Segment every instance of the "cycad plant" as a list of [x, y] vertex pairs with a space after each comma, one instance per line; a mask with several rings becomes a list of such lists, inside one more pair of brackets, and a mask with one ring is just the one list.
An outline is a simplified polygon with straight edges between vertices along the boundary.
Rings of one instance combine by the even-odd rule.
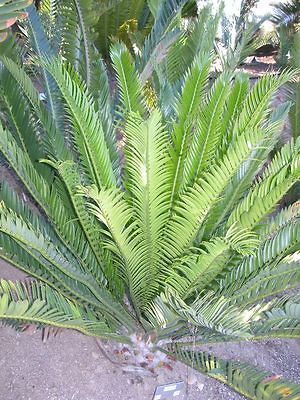
[[[296, 72], [285, 71], [279, 76], [265, 75], [250, 90], [248, 76], [226, 70], [212, 83], [209, 77], [213, 54], [204, 42], [201, 48], [193, 45], [191, 35], [183, 43], [196, 49], [184, 76], [168, 75], [179, 63], [174, 52], [145, 76], [140, 60], [135, 62], [125, 45], [118, 43], [111, 48], [110, 55], [117, 83], [117, 89], [111, 94], [105, 65], [100, 62], [93, 71], [96, 84], [91, 91], [82, 75], [59, 55], [32, 58], [29, 70], [9, 58], [1, 57], [1, 118], [0, 151], [19, 180], [27, 197], [18, 196], [7, 183], [1, 186], [0, 231], [0, 256], [34, 278], [23, 282], [0, 281], [0, 318], [6, 324], [21, 330], [25, 324], [75, 329], [87, 335], [115, 341], [125, 346], [135, 369], [153, 371], [174, 357], [228, 384], [251, 399], [296, 398], [300, 395], [299, 386], [245, 364], [218, 358], [200, 350], [203, 344], [227, 341], [244, 341], [275, 337], [299, 337], [300, 296], [288, 290], [299, 286], [299, 245], [300, 227], [298, 203], [276, 212], [278, 202], [300, 177], [300, 141], [292, 139], [264, 165], [275, 145], [290, 104], [284, 104], [272, 112], [269, 105], [273, 94], [284, 83], [294, 79]], [[41, 101], [36, 85], [37, 76], [42, 76], [45, 99]], [[151, 48], [151, 33], [144, 49]]]

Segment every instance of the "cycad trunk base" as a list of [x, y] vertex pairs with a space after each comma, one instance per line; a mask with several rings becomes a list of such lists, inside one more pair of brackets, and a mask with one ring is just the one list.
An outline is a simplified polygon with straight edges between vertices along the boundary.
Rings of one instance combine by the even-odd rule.
[[[118, 85], [116, 93], [111, 96], [105, 64], [90, 61], [86, 40], [89, 30], [83, 30], [84, 18], [78, 33], [78, 55], [83, 47], [86, 51], [71, 66], [51, 47], [34, 10], [29, 16], [30, 36], [36, 56], [30, 59], [30, 70], [8, 57], [2, 57], [0, 83], [2, 92], [1, 113], [0, 152], [39, 209], [37, 214], [6, 184], [2, 185], [0, 195], [0, 256], [36, 280], [13, 283], [2, 279], [0, 287], [0, 317], [4, 323], [19, 329], [25, 324], [73, 329], [90, 336], [120, 343], [122, 356], [134, 356], [133, 365], [150, 371], [159, 358], [162, 364], [167, 364], [170, 355], [228, 384], [252, 399], [297, 399], [300, 395], [299, 387], [282, 379], [268, 379], [268, 375], [244, 364], [223, 360], [199, 351], [201, 345], [225, 342], [280, 337], [299, 337], [300, 295], [285, 290], [299, 286], [300, 278], [299, 262], [300, 212], [299, 202], [277, 211], [277, 205], [286, 192], [300, 179], [300, 140], [292, 140], [278, 150], [274, 149], [290, 104], [283, 104], [272, 111], [269, 105], [275, 91], [283, 84], [294, 79], [297, 72], [284, 71], [280, 76], [265, 75], [250, 91], [248, 76], [230, 70], [222, 72], [212, 83], [209, 73], [213, 57], [214, 34], [210, 41], [200, 40], [214, 22], [208, 18], [195, 23], [189, 35], [169, 21], [175, 12], [170, 3], [164, 14], [162, 4], [158, 17], [137, 61], [123, 44], [117, 43], [111, 49], [111, 59]], [[158, 32], [169, 38], [167, 50], [158, 63], [152, 58], [160, 43]], [[117, 132], [124, 137], [124, 165], [120, 166], [116, 140]], [[46, 96], [46, 102], [41, 101], [32, 80], [40, 77]], [[147, 69], [146, 91], [140, 78]], [[180, 59], [181, 50], [190, 54], [189, 58]], [[64, 55], [65, 37], [58, 50]], [[176, 66], [186, 74], [176, 74]]]

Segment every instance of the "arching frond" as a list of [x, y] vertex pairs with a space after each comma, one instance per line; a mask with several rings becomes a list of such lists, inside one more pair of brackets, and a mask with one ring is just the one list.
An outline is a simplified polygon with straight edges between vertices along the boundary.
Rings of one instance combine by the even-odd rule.
[[107, 326], [104, 318], [101, 320], [90, 311], [86, 311], [79, 305], [65, 298], [48, 286], [34, 281], [25, 283], [19, 282], [13, 283], [9, 281], [1, 280], [0, 289], [0, 318], [9, 325], [19, 326], [23, 323], [32, 323], [41, 327], [49, 325], [59, 327], [73, 329], [77, 330], [89, 336], [98, 336], [106, 338], [114, 338], [116, 337]]
[[198, 17], [196, 21], [190, 21], [188, 27], [185, 29], [171, 46], [167, 54], [165, 64], [165, 72], [166, 76], [171, 83], [173, 83], [180, 79], [191, 66], [195, 59], [201, 54], [209, 53], [213, 50], [218, 22], [218, 17], [211, 14], [210, 7], [205, 7], [200, 10]]
[[[56, 51], [50, 44], [43, 29], [42, 23], [39, 15], [34, 5], [33, 5], [28, 8], [28, 23], [31, 34], [29, 36], [36, 57], [41, 58], [44, 56], [53, 57], [56, 53]], [[64, 115], [61, 109], [61, 102], [59, 90], [53, 79], [47, 70], [42, 65], [38, 69], [42, 77], [42, 81], [41, 83], [45, 91], [45, 95], [47, 100], [47, 105], [57, 130], [62, 130], [64, 123]]]
[[247, 279], [241, 287], [233, 293], [230, 298], [232, 303], [242, 305], [255, 303], [263, 299], [274, 295], [295, 287], [300, 286], [300, 280], [299, 261], [300, 257], [298, 253], [296, 253], [287, 257], [279, 263], [274, 268], [264, 268], [252, 278]]
[[145, 40], [140, 59], [138, 61], [140, 73], [141, 71], [142, 82], [146, 82], [152, 74], [153, 66], [158, 65], [167, 53], [167, 49], [173, 42], [176, 37], [179, 33], [179, 30], [170, 31], [171, 27], [174, 26], [174, 21], [179, 12], [187, 1], [188, 0], [166, 0], [161, 2], [157, 11], [157, 15], [154, 24], [150, 33]]
[[99, 188], [102, 186], [111, 187], [116, 183], [109, 152], [106, 144], [101, 122], [95, 111], [94, 104], [87, 91], [85, 84], [79, 80], [79, 78], [71, 67], [65, 67], [61, 60], [52, 61], [48, 60], [45, 67], [49, 70], [59, 87], [68, 106], [68, 112], [73, 128], [74, 141], [84, 166], [89, 176], [93, 183], [97, 184]]
[[260, 130], [248, 131], [238, 137], [236, 141], [230, 146], [222, 161], [217, 164], [212, 166], [210, 170], [181, 196], [174, 209], [176, 213], [171, 220], [168, 227], [166, 242], [166, 250], [171, 255], [177, 257], [189, 247], [193, 242], [202, 223], [203, 223], [209, 212], [219, 199], [224, 189], [237, 171], [240, 166], [250, 155], [262, 141], [264, 137], [264, 132]]
[[171, 172], [168, 161], [168, 138], [161, 121], [161, 115], [156, 109], [147, 121], [142, 121], [139, 116], [133, 115], [129, 118], [125, 128], [125, 139], [126, 143], [125, 158], [124, 184], [130, 196], [130, 201], [141, 238], [141, 245], [145, 247], [146, 254], [145, 263], [149, 265], [140, 268], [148, 269], [149, 279], [148, 285], [154, 285], [160, 282], [157, 282], [159, 273], [163, 266], [163, 261], [161, 257], [162, 244], [164, 240], [163, 234], [165, 225], [168, 217], [170, 192], [171, 190]]
[[188, 184], [192, 184], [193, 181], [197, 180], [212, 162], [217, 154], [217, 150], [222, 139], [221, 134], [222, 132], [221, 127], [223, 123], [223, 116], [224, 106], [230, 90], [230, 75], [226, 73], [221, 75], [214, 83], [202, 105], [199, 107], [196, 125], [194, 128], [195, 131], [191, 143], [190, 149], [187, 156], [185, 174], [187, 177]]
[[199, 255], [194, 254], [185, 256], [169, 268], [169, 275], [166, 281], [166, 285], [173, 287], [182, 298], [188, 298], [193, 292], [201, 290], [209, 285], [212, 280], [222, 271], [230, 253], [231, 248], [243, 254], [251, 253], [258, 243], [256, 236], [252, 233], [242, 229], [237, 226], [232, 226], [228, 231], [224, 238], [215, 237], [209, 242], [202, 242], [203, 249], [199, 250]]
[[92, 212], [107, 229], [106, 235], [107, 239], [103, 240], [104, 246], [114, 254], [117, 258], [116, 264], [119, 268], [119, 273], [128, 288], [130, 295], [130, 299], [137, 315], [151, 297], [157, 286], [155, 282], [151, 282], [152, 271], [149, 271], [146, 259], [148, 257], [146, 244], [141, 242], [142, 237], [141, 228], [137, 225], [136, 221], [131, 221], [133, 213], [133, 209], [126, 201], [122, 192], [118, 189], [102, 190], [98, 192], [94, 186], [83, 190], [82, 193], [94, 201], [89, 206]]
[[235, 361], [221, 359], [207, 353], [198, 351], [179, 349], [175, 346], [168, 354], [172, 355], [182, 362], [194, 368], [200, 372], [204, 373], [228, 385], [238, 392], [250, 399], [254, 400], [258, 398], [265, 400], [272, 398], [284, 399], [287, 396], [298, 397], [300, 393], [300, 389], [299, 385], [292, 383], [281, 377], [270, 378], [270, 372], [260, 370], [252, 365]]
[[244, 339], [250, 337], [250, 325], [251, 317], [256, 311], [252, 311], [244, 312], [236, 306], [233, 306], [225, 297], [217, 297], [215, 293], [207, 291], [207, 293], [201, 295], [190, 305], [186, 304], [177, 294], [167, 293], [167, 302], [171, 308], [178, 314], [180, 318], [192, 324], [197, 330], [197, 327], [203, 327], [215, 332], [216, 332], [233, 337], [237, 336]]
[[[294, 183], [298, 180], [300, 175], [299, 154], [299, 146], [300, 140], [294, 142], [292, 141], [284, 146], [279, 153], [277, 153], [264, 172], [263, 176], [259, 179], [255, 186], [251, 189], [247, 195], [236, 207], [228, 220], [228, 224], [230, 224], [234, 221], [239, 221], [243, 226], [251, 229], [257, 223], [277, 205], [277, 203]], [[262, 206], [261, 199], [265, 199]]]
[[182, 89], [182, 93], [178, 102], [177, 109], [178, 120], [173, 129], [172, 136], [173, 147], [171, 149], [171, 162], [173, 171], [173, 184], [171, 196], [170, 207], [172, 209], [176, 199], [184, 187], [189, 183], [188, 179], [184, 176], [184, 170], [185, 162], [192, 139], [193, 130], [197, 130], [197, 126], [194, 125], [198, 118], [197, 113], [199, 109], [201, 100], [203, 96], [207, 84], [211, 59], [206, 55], [203, 60], [197, 60], [186, 75], [185, 81]]
[[[262, 169], [264, 167], [265, 161], [278, 139], [279, 134], [289, 110], [289, 103], [283, 105], [270, 116], [270, 123], [265, 130], [265, 137], [262, 143], [262, 146], [257, 148], [252, 154], [247, 161], [243, 163], [236, 174], [225, 189], [220, 200], [212, 210], [206, 223], [204, 237], [207, 237], [222, 225], [233, 209], [244, 195], [247, 190], [252, 186], [255, 179]], [[223, 145], [225, 150], [227, 148], [229, 143], [227, 134]]]
[[62, 131], [58, 130], [53, 119], [51, 114], [48, 113], [46, 108], [40, 99], [38, 91], [34, 86], [30, 78], [26, 73], [24, 69], [17, 64], [12, 60], [2, 56], [1, 61], [20, 87], [25, 96], [27, 97], [36, 115], [37, 119], [41, 123], [43, 131], [48, 133], [46, 135], [42, 135], [41, 138], [43, 144], [49, 156], [61, 159], [68, 159], [70, 156], [65, 144], [64, 136]]
[[142, 90], [139, 76], [135, 68], [133, 58], [128, 50], [125, 45], [121, 44], [115, 44], [111, 49], [110, 55], [112, 61], [113, 67], [117, 75], [117, 77], [119, 92], [121, 102], [120, 106], [125, 116], [126, 115], [131, 112], [134, 112], [142, 114], [144, 113], [143, 100], [141, 94]]
[[261, 271], [268, 270], [268, 266], [273, 267], [284, 257], [294, 251], [299, 249], [300, 222], [297, 220], [282, 226], [280, 229], [276, 230], [273, 236], [267, 236], [264, 242], [262, 242], [255, 254], [245, 257], [240, 264], [226, 274], [224, 278], [220, 282], [220, 288], [224, 290], [227, 293], [234, 293], [250, 278], [254, 277]]
[[300, 307], [299, 296], [292, 297], [288, 296], [270, 303], [261, 319], [252, 323], [252, 328], [256, 335], [272, 337], [300, 337]]

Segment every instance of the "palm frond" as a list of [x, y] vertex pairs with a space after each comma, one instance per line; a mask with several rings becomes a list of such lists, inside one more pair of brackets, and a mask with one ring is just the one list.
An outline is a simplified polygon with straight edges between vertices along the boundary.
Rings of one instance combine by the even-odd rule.
[[70, 156], [65, 145], [65, 139], [62, 131], [58, 130], [53, 119], [52, 115], [48, 113], [46, 108], [40, 99], [38, 91], [34, 86], [30, 78], [26, 73], [24, 69], [22, 68], [12, 60], [2, 56], [1, 61], [21, 88], [24, 94], [28, 99], [36, 115], [36, 119], [41, 123], [43, 131], [48, 133], [45, 135], [41, 135], [41, 139], [45, 149], [50, 156], [61, 159], [68, 159]]
[[231, 248], [243, 254], [251, 253], [258, 243], [255, 235], [236, 226], [232, 226], [228, 231], [224, 238], [215, 237], [209, 242], [202, 242], [203, 249], [199, 250], [199, 255], [194, 254], [185, 256], [169, 268], [168, 277], [166, 281], [166, 285], [171, 287], [183, 298], [187, 298], [193, 293], [207, 287], [214, 278], [221, 273], [228, 258]]
[[263, 299], [274, 295], [295, 287], [300, 286], [299, 255], [300, 254], [296, 253], [295, 254], [288, 256], [272, 268], [264, 268], [252, 278], [246, 280], [240, 289], [236, 290], [232, 296], [230, 297], [232, 304], [242, 305], [255, 303]]
[[138, 116], [134, 115], [128, 119], [125, 129], [125, 139], [126, 143], [125, 158], [124, 185], [127, 191], [130, 195], [130, 203], [132, 207], [136, 223], [142, 237], [140, 245], [145, 248], [146, 254], [141, 263], [146, 264], [139, 267], [148, 270], [148, 277], [144, 277], [148, 287], [154, 286], [158, 286], [158, 276], [163, 265], [163, 261], [161, 255], [164, 228], [168, 217], [169, 202], [171, 187], [171, 172], [168, 161], [168, 140], [167, 135], [161, 121], [161, 115], [156, 109], [151, 115], [149, 119], [145, 121], [141, 120]]
[[209, 54], [214, 45], [218, 23], [218, 16], [213, 16], [209, 7], [205, 7], [200, 10], [198, 17], [196, 21], [191, 21], [186, 29], [185, 29], [171, 46], [167, 54], [165, 62], [165, 74], [170, 82], [172, 84], [179, 80], [192, 65], [195, 59], [201, 54]]
[[0, 318], [6, 323], [10, 325], [16, 326], [29, 322], [37, 325], [41, 327], [50, 325], [63, 328], [74, 329], [90, 336], [98, 336], [106, 338], [114, 338], [116, 337], [107, 326], [104, 318], [101, 320], [90, 311], [86, 311], [79, 305], [63, 297], [56, 291], [44, 284], [32, 281], [27, 283], [19, 282], [14, 283], [9, 281], [1, 280], [0, 289]]
[[207, 169], [207, 168], [215, 158], [222, 139], [221, 134], [222, 132], [221, 127], [223, 123], [223, 116], [224, 106], [230, 90], [230, 80], [231, 78], [229, 74], [222, 74], [214, 83], [202, 105], [199, 107], [197, 120], [194, 133], [186, 161], [186, 172], [188, 185], [191, 184], [200, 177], [202, 172]]
[[184, 166], [191, 140], [193, 129], [197, 129], [193, 124], [200, 105], [201, 100], [207, 85], [209, 70], [211, 62], [210, 58], [206, 56], [203, 60], [194, 63], [189, 72], [187, 73], [177, 108], [178, 122], [174, 125], [174, 129], [172, 133], [172, 138], [173, 146], [171, 150], [171, 160], [173, 171], [173, 184], [171, 196], [170, 207], [172, 209], [178, 195], [189, 182], [188, 179], [184, 180]]
[[148, 263], [146, 263], [147, 253], [145, 244], [141, 243], [141, 230], [135, 221], [132, 222], [133, 209], [125, 199], [121, 190], [117, 189], [103, 189], [99, 191], [94, 187], [83, 189], [80, 193], [92, 199], [93, 203], [88, 204], [91, 211], [107, 229], [105, 233], [106, 238], [103, 240], [103, 244], [115, 257], [115, 263], [118, 268], [118, 272], [126, 285], [130, 294], [130, 299], [137, 315], [140, 315], [140, 311], [143, 307], [151, 298], [156, 289], [156, 284], [149, 281], [149, 276]]
[[272, 398], [285, 399], [288, 395], [297, 398], [300, 393], [300, 389], [299, 385], [290, 382], [285, 379], [261, 370], [249, 364], [235, 361], [227, 360], [196, 350], [189, 350], [179, 349], [175, 346], [172, 350], [166, 353], [175, 357], [182, 362], [194, 368], [200, 372], [204, 373], [228, 385], [238, 392], [250, 399], [254, 400], [258, 399], [266, 400]]
[[15, 82], [13, 78], [8, 71], [2, 68], [0, 73], [1, 99], [1, 104], [3, 112], [5, 115], [5, 120], [3, 117], [3, 123], [6, 125], [13, 135], [18, 145], [23, 151], [27, 153], [38, 170], [39, 166], [36, 161], [46, 156], [41, 146], [38, 145], [39, 137], [38, 123], [34, 119], [30, 112], [30, 102], [25, 98], [20, 98], [18, 91], [11, 90]]
[[[263, 168], [266, 160], [277, 141], [285, 119], [288, 114], [290, 103], [286, 103], [273, 112], [270, 118], [270, 122], [265, 130], [265, 137], [260, 148], [259, 146], [252, 154], [247, 161], [243, 163], [236, 174], [225, 189], [220, 200], [210, 213], [208, 220], [206, 220], [204, 237], [210, 236], [210, 234], [215, 232], [215, 230], [220, 228], [233, 209], [253, 184], [257, 176]], [[221, 153], [227, 148], [230, 141], [230, 134], [225, 133], [224, 144], [223, 142]], [[228, 126], [231, 126], [230, 121]]]
[[294, 296], [294, 298], [290, 296], [286, 296], [276, 301], [270, 302], [270, 303], [263, 314], [262, 318], [252, 324], [252, 328], [256, 335], [261, 337], [265, 336], [272, 337], [287, 337], [300, 338], [300, 307], [299, 296]]
[[[100, 237], [100, 228], [93, 217], [88, 212], [82, 197], [77, 195], [78, 188], [82, 183], [75, 163], [71, 161], [65, 161], [53, 166], [55, 166], [63, 180], [64, 183], [67, 189], [75, 211], [76, 216], [81, 226], [88, 244], [90, 246], [97, 261], [96, 264], [94, 261], [94, 268], [91, 270], [96, 278], [100, 277], [101, 273], [105, 273], [104, 256], [99, 245]], [[98, 270], [101, 268], [102, 271]]]
[[[36, 57], [41, 58], [46, 55], [50, 57], [55, 55], [57, 53], [50, 44], [45, 34], [40, 17], [34, 5], [33, 5], [28, 8], [28, 23], [30, 31], [29, 37], [32, 42], [32, 46]], [[53, 79], [48, 72], [43, 66], [40, 66], [39, 71], [42, 76], [42, 84], [45, 91], [47, 102], [51, 115], [57, 130], [62, 130], [64, 122], [63, 119], [64, 116], [61, 109], [61, 103], [60, 94], [56, 84]]]
[[[299, 160], [299, 140], [294, 142], [292, 141], [284, 146], [276, 155], [254, 187], [250, 189], [249, 193], [247, 195], [236, 207], [228, 219], [228, 225], [238, 220], [245, 227], [252, 229], [264, 216], [271, 212], [278, 202], [288, 190], [299, 178], [300, 171]], [[262, 207], [261, 200], [264, 197], [264, 203]]]
[[235, 268], [228, 272], [220, 282], [220, 288], [224, 290], [227, 293], [233, 293], [239, 289], [240, 289], [244, 282], [256, 276], [261, 271], [271, 268], [271, 273], [273, 267], [286, 256], [299, 249], [300, 224], [298, 219], [282, 226], [274, 232], [273, 236], [266, 236], [266, 239], [261, 244], [257, 251], [252, 255], [245, 257]]
[[167, 293], [166, 300], [169, 307], [179, 315], [179, 318], [184, 320], [193, 325], [197, 331], [197, 327], [203, 328], [231, 337], [248, 338], [251, 336], [250, 329], [251, 314], [255, 313], [248, 310], [245, 313], [243, 309], [231, 304], [229, 300], [223, 297], [217, 297], [214, 292], [207, 291], [205, 294], [200, 295], [189, 305], [184, 302], [177, 294]]
[[142, 115], [144, 111], [143, 102], [141, 95], [141, 86], [140, 79], [135, 69], [133, 59], [131, 55], [125, 45], [121, 44], [115, 44], [111, 49], [110, 54], [113, 66], [116, 72], [121, 103], [120, 107], [124, 114], [125, 115], [131, 112], [137, 112]]
[[141, 53], [142, 55], [138, 61], [139, 69], [142, 78], [142, 82], [146, 82], [152, 74], [153, 66], [157, 66], [165, 56], [169, 47], [174, 41], [180, 31], [175, 29], [172, 32], [171, 29], [174, 25], [174, 21], [176, 21], [176, 17], [186, 2], [188, 0], [164, 0], [159, 6], [155, 22], [149, 35], [146, 37], [143, 48]]
[[217, 164], [212, 166], [210, 170], [204, 174], [202, 178], [180, 196], [178, 201], [174, 208], [175, 213], [169, 224], [167, 232], [166, 245], [167, 252], [174, 257], [180, 256], [193, 242], [201, 226], [211, 209], [215, 205], [229, 181], [236, 173], [242, 163], [246, 160], [262, 141], [264, 137], [264, 133], [260, 130], [248, 131], [248, 130], [238, 137], [236, 141], [232, 143], [222, 161]]
[[94, 1], [92, 0], [74, 0], [70, 1], [62, 0], [58, 3], [58, 18], [62, 19], [55, 25], [61, 24], [60, 35], [62, 37], [57, 38], [61, 41], [61, 53], [64, 57], [73, 67], [91, 91], [95, 85], [95, 74], [94, 67], [97, 62], [99, 55], [94, 46], [95, 36], [93, 32], [96, 23], [98, 19]]
[[48, 60], [45, 65], [52, 75], [59, 87], [68, 106], [67, 110], [73, 127], [74, 142], [79, 151], [84, 167], [93, 183], [97, 184], [100, 189], [101, 186], [112, 187], [115, 183], [115, 178], [108, 148], [107, 148], [101, 122], [95, 110], [93, 101], [89, 95], [85, 84], [81, 82], [78, 76], [72, 68], [64, 66], [61, 60], [53, 61]]

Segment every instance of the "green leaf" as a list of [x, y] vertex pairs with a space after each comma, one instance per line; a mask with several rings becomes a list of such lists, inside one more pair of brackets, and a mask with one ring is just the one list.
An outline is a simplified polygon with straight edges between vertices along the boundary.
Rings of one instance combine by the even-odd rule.
[[282, 400], [288, 397], [297, 398], [300, 394], [300, 385], [294, 384], [283, 378], [273, 374], [259, 369], [249, 364], [240, 362], [222, 359], [205, 352], [179, 349], [175, 345], [173, 349], [166, 353], [175, 357], [182, 362], [194, 368], [200, 372], [204, 373], [232, 387], [234, 390], [250, 399], [254, 400], [261, 399], [261, 400], [276, 399]]
[[46, 67], [50, 72], [58, 85], [68, 106], [68, 111], [73, 127], [73, 135], [75, 144], [80, 154], [84, 167], [88, 173], [93, 183], [97, 184], [99, 188], [103, 186], [110, 187], [115, 185], [115, 178], [108, 148], [107, 148], [101, 122], [95, 110], [94, 104], [88, 93], [86, 86], [79, 78], [71, 67], [65, 67], [62, 61], [60, 60], [50, 60], [45, 62]]
[[125, 116], [132, 112], [141, 113], [139, 114], [143, 115], [144, 111], [143, 101], [141, 95], [142, 90], [139, 76], [135, 68], [133, 59], [130, 53], [124, 44], [117, 43], [111, 48], [110, 55], [112, 61], [113, 67], [116, 73], [117, 77], [120, 100], [120, 107]]

